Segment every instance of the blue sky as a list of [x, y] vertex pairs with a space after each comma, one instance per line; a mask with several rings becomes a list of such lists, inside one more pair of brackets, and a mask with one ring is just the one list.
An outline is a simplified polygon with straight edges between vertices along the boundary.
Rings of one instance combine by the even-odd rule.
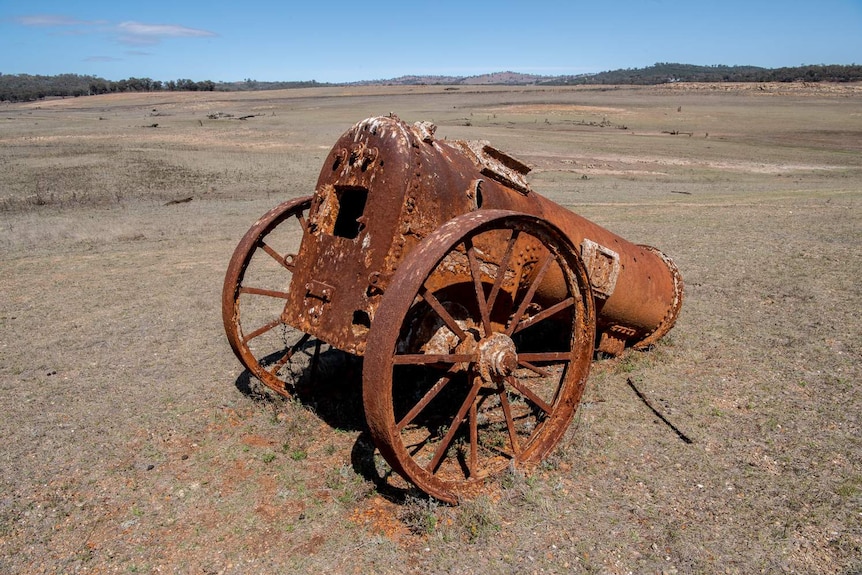
[[862, 0], [747, 0], [573, 0], [568, 2], [544, 0], [478, 2], [442, 0], [358, 1], [220, 1], [201, 2], [153, 0], [131, 2], [94, 0], [32, 1], [0, 0], [0, 73], [55, 74], [66, 73], [91, 74], [114, 80], [131, 77], [228, 81], [245, 79], [338, 82], [391, 78], [406, 74], [471, 75], [507, 70], [548, 75], [577, 74], [646, 66], [659, 62], [777, 67], [807, 64], [862, 64]]

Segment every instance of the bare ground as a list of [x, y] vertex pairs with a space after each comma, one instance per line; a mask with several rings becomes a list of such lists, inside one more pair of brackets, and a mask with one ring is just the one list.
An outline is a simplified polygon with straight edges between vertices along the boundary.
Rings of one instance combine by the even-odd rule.
[[[0, 106], [0, 390], [0, 572], [5, 573], [533, 573], [862, 573], [862, 396], [859, 392], [862, 294], [862, 93], [859, 86], [745, 85], [676, 85], [662, 88], [504, 89], [383, 88], [304, 90], [265, 93], [120, 95]], [[368, 439], [362, 416], [357, 360], [332, 353], [316, 388], [289, 403], [268, 396], [240, 369], [222, 333], [219, 300], [224, 269], [237, 241], [258, 216], [277, 203], [312, 190], [324, 155], [340, 133], [365, 116], [390, 112], [409, 120], [434, 119], [441, 137], [486, 139], [535, 166], [531, 184], [541, 193], [636, 242], [654, 244], [673, 256], [687, 282], [684, 310], [669, 338], [652, 351], [594, 363], [587, 395], [565, 440], [546, 464], [526, 475], [516, 471], [489, 485], [485, 496], [456, 508], [438, 505], [389, 478]], [[629, 378], [667, 418], [695, 442], [686, 444], [647, 409], [626, 383]]]

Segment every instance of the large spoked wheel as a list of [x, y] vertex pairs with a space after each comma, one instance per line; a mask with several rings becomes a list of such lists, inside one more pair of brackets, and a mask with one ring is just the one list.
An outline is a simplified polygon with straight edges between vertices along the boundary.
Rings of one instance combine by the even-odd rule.
[[555, 227], [536, 217], [499, 210], [483, 210], [455, 218], [439, 228], [411, 252], [395, 274], [373, 320], [365, 355], [363, 382], [363, 400], [367, 421], [378, 449], [395, 471], [435, 498], [452, 503], [475, 494], [485, 479], [512, 466], [524, 466], [540, 461], [558, 443], [571, 420], [582, 394], [593, 353], [595, 328], [594, 301], [583, 263], [569, 240]]
[[223, 321], [228, 340], [235, 354], [251, 374], [267, 386], [281, 395], [290, 396], [301, 375], [320, 353], [320, 342], [282, 322], [282, 316], [291, 280], [294, 256], [298, 251], [307, 220], [311, 197], [304, 197], [282, 203], [268, 212], [250, 228], [238, 245], [230, 261], [224, 283], [222, 298]]

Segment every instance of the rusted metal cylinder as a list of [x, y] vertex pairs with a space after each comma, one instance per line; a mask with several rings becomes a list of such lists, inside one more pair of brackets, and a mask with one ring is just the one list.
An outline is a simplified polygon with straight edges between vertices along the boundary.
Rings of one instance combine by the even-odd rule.
[[[503, 209], [537, 216], [557, 226], [581, 252], [596, 300], [598, 350], [615, 355], [627, 345], [643, 348], [655, 342], [671, 328], [679, 312], [683, 295], [682, 278], [671, 260], [653, 247], [636, 245], [535, 193], [524, 178], [530, 168], [486, 143], [437, 140], [434, 125], [424, 122], [409, 125], [394, 116], [371, 118], [354, 125], [335, 144], [324, 163], [313, 198], [304, 240], [293, 264], [294, 274], [282, 321], [344, 350], [362, 356], [366, 337], [382, 294], [393, 287], [389, 281], [401, 262], [419, 242], [451, 218], [479, 209]], [[553, 294], [561, 279], [549, 276], [539, 290]]]
[[[482, 207], [514, 210], [539, 216], [559, 227], [575, 246], [579, 246], [589, 274], [597, 304], [597, 331], [601, 338], [598, 344], [600, 351], [614, 355], [620, 353], [625, 346], [646, 347], [661, 338], [673, 325], [681, 307], [683, 292], [682, 278], [672, 260], [653, 247], [634, 244], [594, 223], [532, 191], [527, 194], [514, 194], [504, 186], [483, 184]], [[544, 288], [555, 292], [553, 284]]]

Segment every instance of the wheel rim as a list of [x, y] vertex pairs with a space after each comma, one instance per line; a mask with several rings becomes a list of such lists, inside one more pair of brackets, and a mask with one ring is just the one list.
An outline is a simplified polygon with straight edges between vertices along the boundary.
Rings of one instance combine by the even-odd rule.
[[292, 263], [297, 252], [306, 226], [311, 197], [304, 197], [285, 202], [271, 209], [251, 227], [238, 244], [230, 261], [225, 278], [222, 297], [223, 322], [228, 340], [236, 356], [254, 377], [281, 395], [290, 396], [303, 374], [320, 353], [320, 341], [283, 323], [282, 316], [292, 276]]
[[484, 210], [453, 219], [423, 241], [400, 266], [375, 316], [368, 339], [363, 378], [363, 399], [369, 427], [379, 450], [395, 471], [434, 497], [453, 503], [478, 491], [485, 479], [510, 467], [538, 462], [558, 443], [573, 415], [588, 374], [594, 344], [595, 322], [593, 300], [583, 263], [568, 240], [553, 226], [535, 217], [495, 210]]

